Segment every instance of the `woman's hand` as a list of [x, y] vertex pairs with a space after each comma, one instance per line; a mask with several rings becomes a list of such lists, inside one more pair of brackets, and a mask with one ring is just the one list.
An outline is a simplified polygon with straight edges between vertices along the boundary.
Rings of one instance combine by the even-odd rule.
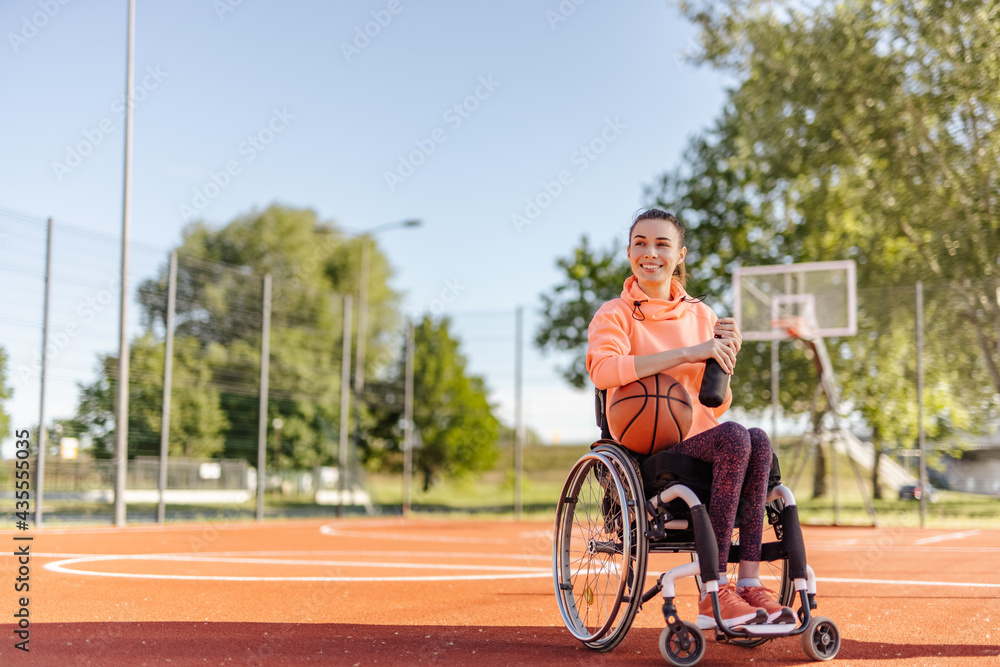
[[689, 348], [693, 353], [694, 357], [693, 361], [704, 361], [710, 358], [715, 358], [726, 373], [731, 375], [735, 366], [737, 352], [734, 340], [725, 338], [714, 338]]
[[718, 321], [714, 328], [714, 333], [716, 337], [691, 348], [695, 356], [695, 361], [700, 361], [712, 358], [716, 359], [724, 371], [731, 375], [734, 371], [737, 355], [742, 345], [742, 337], [733, 318], [723, 318]]
[[732, 340], [735, 345], [735, 352], [738, 353], [742, 346], [742, 335], [734, 318], [722, 318], [717, 321], [714, 328], [714, 332], [715, 336], [720, 337], [725, 340]]

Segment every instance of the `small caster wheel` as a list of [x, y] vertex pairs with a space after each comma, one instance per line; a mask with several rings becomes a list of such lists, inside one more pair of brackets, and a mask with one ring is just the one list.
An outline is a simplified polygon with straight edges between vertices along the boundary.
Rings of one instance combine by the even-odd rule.
[[827, 661], [833, 659], [839, 651], [840, 645], [840, 635], [839, 630], [833, 621], [824, 617], [812, 617], [806, 630], [801, 636], [802, 647], [807, 656], [815, 661]]
[[703, 635], [696, 625], [687, 621], [681, 621], [686, 631], [683, 636], [677, 633], [670, 627], [664, 628], [659, 639], [659, 646], [661, 654], [667, 663], [676, 667], [687, 667], [695, 665], [704, 657], [706, 643]]

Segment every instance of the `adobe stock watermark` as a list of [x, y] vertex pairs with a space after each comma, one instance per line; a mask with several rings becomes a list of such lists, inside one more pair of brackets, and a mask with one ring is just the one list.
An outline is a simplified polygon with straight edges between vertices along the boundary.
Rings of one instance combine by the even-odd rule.
[[22, 16], [20, 30], [17, 32], [9, 31], [6, 35], [14, 53], [19, 54], [20, 49], [32, 39], [54, 19], [60, 12], [63, 6], [68, 5], [72, 0], [40, 0], [37, 4], [40, 11], [35, 12], [29, 16]]
[[553, 9], [546, 10], [545, 17], [552, 31], [556, 30], [560, 24], [565, 23], [577, 10], [582, 5], [587, 1], [585, 0], [561, 0], [553, 11]]
[[693, 59], [697, 57], [702, 51], [701, 45], [690, 36], [688, 35], [685, 48], [674, 52], [672, 56], [678, 73], [687, 66], [690, 66]]
[[345, 59], [349, 63], [371, 45], [372, 41], [381, 35], [383, 31], [392, 23], [395, 17], [402, 13], [405, 8], [401, 0], [390, 0], [384, 9], [375, 10], [371, 11], [372, 20], [360, 25], [355, 26], [351, 41], [341, 41], [339, 47]]
[[[111, 117], [105, 117], [98, 122], [96, 127], [83, 130], [83, 138], [72, 144], [66, 144], [63, 161], [54, 160], [51, 165], [53, 173], [60, 184], [70, 174], [83, 164], [84, 160], [100, 146], [108, 135], [115, 131], [117, 122]], [[131, 99], [127, 100], [125, 93], [112, 100], [110, 110], [120, 121], [124, 119], [127, 109], [135, 110], [147, 97], [151, 91], [157, 89], [169, 73], [165, 72], [157, 65], [147, 67], [133, 90]]]
[[227, 14], [234, 12], [237, 8], [243, 4], [243, 0], [213, 0], [212, 6], [220, 22], [224, 21]]
[[430, 301], [429, 308], [434, 315], [439, 315], [445, 311], [449, 305], [453, 304], [468, 288], [468, 287], [459, 283], [458, 279], [450, 279], [445, 280], [444, 287], [437, 298]]
[[510, 218], [515, 229], [520, 235], [524, 228], [534, 223], [575, 180], [575, 174], [582, 174], [590, 168], [591, 164], [607, 151], [610, 145], [617, 141], [628, 127], [619, 118], [607, 119], [601, 132], [587, 143], [581, 145], [570, 155], [569, 162], [570, 168], [561, 169], [551, 181], [543, 179], [540, 190], [536, 194], [525, 199], [525, 205], [521, 211], [513, 213]]
[[437, 148], [448, 140], [449, 133], [457, 130], [480, 108], [481, 104], [490, 98], [501, 85], [490, 75], [479, 77], [478, 84], [472, 92], [461, 100], [449, 106], [442, 114], [442, 119], [450, 129], [435, 127], [426, 137], [413, 140], [415, 148], [405, 155], [399, 155], [396, 170], [385, 170], [384, 176], [388, 189], [392, 192], [414, 174], [418, 168], [425, 164], [428, 158], [436, 152]]
[[220, 196], [222, 192], [230, 186], [234, 177], [242, 173], [243, 167], [253, 162], [290, 124], [295, 117], [285, 108], [280, 109], [274, 108], [270, 119], [254, 133], [248, 134], [244, 140], [240, 142], [236, 149], [237, 154], [243, 159], [229, 159], [219, 171], [210, 171], [208, 180], [200, 187], [194, 187], [191, 202], [179, 204], [179, 213], [184, 222], [190, 222], [206, 209], [213, 200]]
[[[107, 308], [117, 306], [121, 285], [121, 274], [114, 273], [103, 288], [88, 297], [78, 304], [75, 310], [76, 318], [72, 319], [53, 331], [49, 336], [46, 348], [46, 358], [49, 363], [55, 361], [59, 355], [84, 329], [80, 326], [89, 324]], [[30, 365], [18, 364], [16, 369], [20, 380], [25, 381], [39, 377], [41, 372], [41, 351], [33, 357]]]

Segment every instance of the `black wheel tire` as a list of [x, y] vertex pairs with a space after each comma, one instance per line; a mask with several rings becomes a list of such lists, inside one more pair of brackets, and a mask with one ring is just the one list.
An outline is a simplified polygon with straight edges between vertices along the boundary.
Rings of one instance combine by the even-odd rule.
[[814, 661], [826, 661], [834, 659], [839, 651], [841, 641], [839, 630], [833, 621], [825, 617], [812, 617], [806, 631], [801, 636], [802, 647], [807, 656]]
[[639, 607], [646, 568], [645, 520], [640, 482], [634, 466], [625, 454], [613, 448], [597, 447], [577, 462], [568, 477], [558, 504], [554, 540], [554, 582], [558, 605], [567, 629], [587, 647], [601, 652], [611, 650], [623, 640]]
[[704, 656], [706, 648], [706, 643], [703, 635], [696, 625], [687, 621], [682, 621], [688, 633], [688, 637], [683, 641], [669, 626], [660, 633], [659, 644], [660, 652], [665, 661], [675, 667], [689, 667], [698, 664]]

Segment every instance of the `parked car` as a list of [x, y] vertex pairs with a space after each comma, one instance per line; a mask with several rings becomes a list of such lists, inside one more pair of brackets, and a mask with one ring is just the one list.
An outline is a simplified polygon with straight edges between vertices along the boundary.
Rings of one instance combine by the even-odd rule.
[[[903, 500], [920, 500], [922, 495], [922, 490], [920, 485], [908, 485], [900, 487], [898, 499]], [[933, 486], [929, 485], [927, 487], [928, 494], [927, 498], [929, 502], [937, 502], [937, 493]]]

